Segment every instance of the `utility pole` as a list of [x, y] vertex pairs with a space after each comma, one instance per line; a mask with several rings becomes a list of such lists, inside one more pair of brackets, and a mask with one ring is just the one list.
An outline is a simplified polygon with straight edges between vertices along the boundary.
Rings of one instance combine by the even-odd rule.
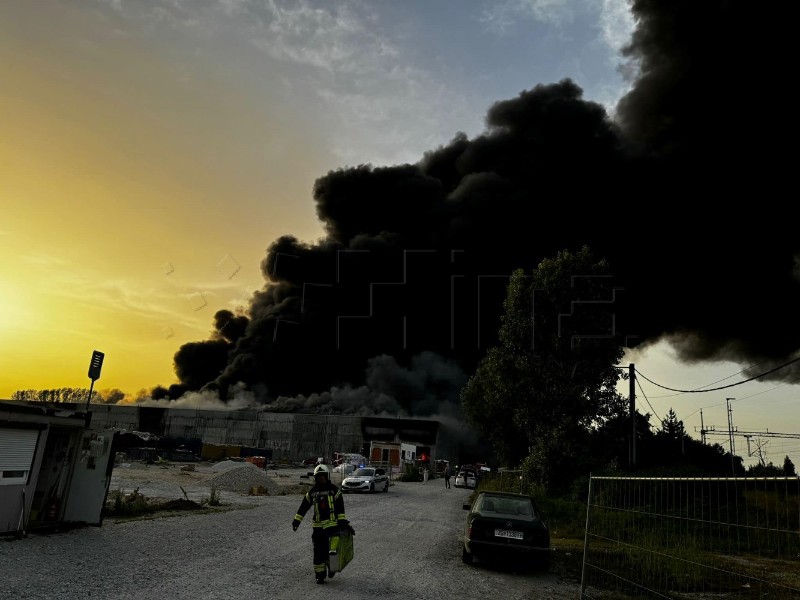
[[685, 432], [682, 432], [681, 437], [681, 454], [684, 458], [686, 456], [685, 447], [685, 442], [686, 436]]
[[702, 409], [700, 409], [701, 425], [701, 440], [704, 445], [706, 444], [706, 432], [704, 426]]
[[731, 456], [731, 461], [732, 473], [735, 477], [736, 474], [735, 469], [735, 463], [734, 458], [735, 450], [733, 430], [732, 409], [729, 403], [736, 398], [726, 398], [727, 411], [728, 415], [728, 424], [729, 444], [729, 448]]
[[629, 381], [630, 385], [629, 389], [630, 407], [630, 413], [632, 426], [631, 449], [631, 466], [635, 468], [636, 466], [636, 423], [635, 400], [635, 372], [634, 363], [629, 363]]

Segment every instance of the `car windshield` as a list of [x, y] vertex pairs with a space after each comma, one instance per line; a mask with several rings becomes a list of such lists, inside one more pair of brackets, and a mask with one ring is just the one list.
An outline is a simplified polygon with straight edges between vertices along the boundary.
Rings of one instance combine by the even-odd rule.
[[507, 515], [511, 515], [528, 516], [535, 515], [531, 501], [526, 498], [521, 498], [494, 496], [483, 496], [479, 509], [484, 512], [495, 512]]
[[355, 476], [373, 476], [374, 474], [374, 469], [370, 468], [359, 468], [352, 474]]

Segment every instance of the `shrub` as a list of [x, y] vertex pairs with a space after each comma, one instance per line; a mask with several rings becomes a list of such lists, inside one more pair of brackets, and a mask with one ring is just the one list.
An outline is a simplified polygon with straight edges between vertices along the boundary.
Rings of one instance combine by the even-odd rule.
[[203, 503], [204, 505], [213, 506], [220, 506], [221, 504], [220, 497], [220, 493], [216, 486], [212, 484], [210, 491], [210, 496]]
[[105, 508], [107, 516], [134, 516], [144, 514], [149, 514], [157, 510], [148, 500], [145, 496], [139, 493], [139, 487], [129, 494], [125, 494], [122, 489], [118, 489], [111, 492]]

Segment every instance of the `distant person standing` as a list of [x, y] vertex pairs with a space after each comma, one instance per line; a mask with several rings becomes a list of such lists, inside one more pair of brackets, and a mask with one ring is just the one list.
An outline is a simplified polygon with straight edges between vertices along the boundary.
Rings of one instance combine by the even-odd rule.
[[445, 468], [444, 472], [444, 476], [446, 489], [450, 489], [451, 487], [450, 482], [451, 472], [449, 464]]
[[423, 468], [423, 483], [427, 483], [429, 475], [427, 466]]

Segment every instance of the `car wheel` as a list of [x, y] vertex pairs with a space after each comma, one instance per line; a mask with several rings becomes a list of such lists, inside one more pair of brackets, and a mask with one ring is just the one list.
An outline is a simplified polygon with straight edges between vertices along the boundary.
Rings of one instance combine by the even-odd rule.
[[370, 483], [369, 491], [370, 493], [374, 493], [375, 489], [374, 483]]
[[462, 546], [462, 562], [465, 564], [472, 564], [473, 560], [473, 555], [468, 552], [465, 547]]

